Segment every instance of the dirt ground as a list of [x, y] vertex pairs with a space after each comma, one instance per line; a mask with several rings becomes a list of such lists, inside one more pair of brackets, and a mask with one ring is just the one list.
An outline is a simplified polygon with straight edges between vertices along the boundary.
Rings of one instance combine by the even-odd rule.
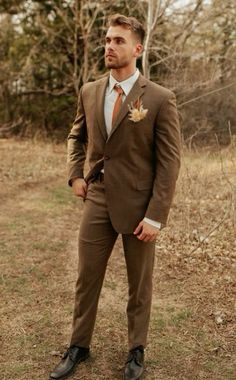
[[[236, 380], [235, 287], [236, 249], [236, 217], [235, 213], [236, 175], [236, 155], [234, 146], [217, 152], [203, 151], [183, 153], [182, 167], [168, 227], [161, 231], [156, 242], [156, 251], [153, 304], [148, 346], [146, 352], [145, 380]], [[0, 219], [1, 311], [0, 376], [1, 380], [45, 380], [67, 346], [70, 336], [77, 265], [77, 239], [83, 202], [74, 196], [67, 185], [65, 165], [66, 159], [66, 146], [37, 142], [7, 140], [1, 139], [0, 144], [0, 202], [1, 206]], [[121, 243], [119, 238], [107, 268], [106, 277], [102, 292], [91, 350], [91, 359], [79, 366], [73, 379], [93, 380], [98, 379], [115, 380], [122, 379], [123, 364], [127, 353], [127, 331], [126, 316], [127, 286], [126, 271]]]

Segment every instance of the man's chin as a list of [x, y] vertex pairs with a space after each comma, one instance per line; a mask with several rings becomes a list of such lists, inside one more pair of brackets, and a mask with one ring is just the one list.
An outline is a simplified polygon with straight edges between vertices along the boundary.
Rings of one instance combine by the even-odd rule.
[[120, 66], [116, 64], [110, 62], [106, 62], [105, 64], [106, 68], [111, 69], [116, 69], [120, 68]]

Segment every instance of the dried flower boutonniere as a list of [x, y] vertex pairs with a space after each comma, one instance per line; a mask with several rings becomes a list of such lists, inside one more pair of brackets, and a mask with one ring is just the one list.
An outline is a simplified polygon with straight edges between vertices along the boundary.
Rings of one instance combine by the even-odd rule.
[[127, 106], [129, 107], [130, 114], [129, 112], [129, 120], [133, 121], [134, 122], [138, 122], [144, 119], [145, 118], [148, 111], [148, 109], [144, 109], [142, 102], [139, 98], [135, 103], [131, 102], [131, 105]]

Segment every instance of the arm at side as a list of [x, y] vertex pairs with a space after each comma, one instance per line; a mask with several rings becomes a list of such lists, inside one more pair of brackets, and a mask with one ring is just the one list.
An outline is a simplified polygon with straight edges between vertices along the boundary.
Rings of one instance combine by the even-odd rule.
[[86, 122], [85, 113], [83, 105], [82, 96], [83, 88], [81, 88], [78, 98], [77, 113], [71, 130], [68, 136], [67, 155], [68, 182], [71, 187], [73, 179], [78, 178], [84, 178], [84, 165], [86, 157], [87, 147], [87, 129]]
[[165, 100], [164, 99], [157, 116], [155, 128], [155, 148], [156, 170], [155, 178], [153, 188], [153, 193], [148, 205], [145, 217], [160, 222], [162, 226], [166, 225], [171, 204], [174, 194], [176, 182], [179, 173], [180, 163], [180, 149], [181, 143], [179, 121], [175, 96], [171, 91]]

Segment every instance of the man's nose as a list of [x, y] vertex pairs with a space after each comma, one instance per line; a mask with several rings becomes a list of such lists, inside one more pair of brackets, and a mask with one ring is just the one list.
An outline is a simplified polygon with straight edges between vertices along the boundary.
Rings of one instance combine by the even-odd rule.
[[109, 43], [108, 42], [106, 47], [108, 51], [110, 51], [114, 50], [114, 44], [111, 40]]
[[112, 52], [114, 50], [112, 46], [110, 44], [107, 48], [108, 53], [109, 52]]

